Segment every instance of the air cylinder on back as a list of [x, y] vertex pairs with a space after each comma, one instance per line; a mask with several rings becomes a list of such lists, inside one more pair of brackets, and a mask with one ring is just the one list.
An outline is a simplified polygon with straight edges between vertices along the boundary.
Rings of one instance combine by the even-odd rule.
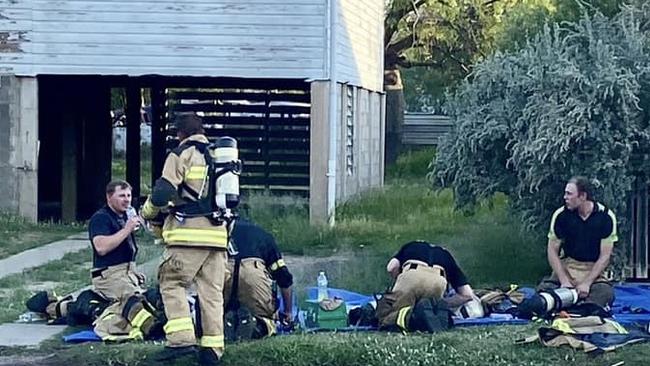
[[[239, 202], [239, 175], [230, 171], [217, 178], [216, 183], [216, 189], [215, 202], [217, 206], [222, 209], [230, 209], [236, 207]], [[239, 161], [237, 143], [236, 139], [229, 137], [221, 137], [214, 143], [214, 147], [211, 152], [213, 158], [215, 163], [217, 173], [225, 168], [229, 162]]]

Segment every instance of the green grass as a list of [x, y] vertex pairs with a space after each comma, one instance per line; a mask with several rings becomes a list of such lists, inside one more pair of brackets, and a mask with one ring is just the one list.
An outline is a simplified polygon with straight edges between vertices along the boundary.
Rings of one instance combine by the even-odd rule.
[[[445, 246], [453, 253], [475, 286], [498, 285], [512, 283], [534, 285], [547, 270], [544, 239], [523, 233], [519, 224], [507, 213], [507, 199], [500, 194], [481, 205], [473, 216], [467, 216], [453, 209], [453, 199], [451, 191], [434, 192], [425, 184], [411, 180], [395, 179], [385, 187], [365, 194], [337, 208], [337, 225], [335, 229], [309, 226], [306, 207], [297, 200], [285, 204], [295, 210], [284, 207], [280, 210], [258, 197], [252, 199], [248, 216], [272, 232], [285, 253], [316, 255], [330, 255], [337, 252], [351, 252], [351, 257], [382, 273], [385, 262], [403, 244], [409, 241], [420, 239]], [[360, 290], [370, 287], [383, 288], [387, 278], [368, 276], [378, 280], [369, 286], [367, 282], [343, 280], [338, 283], [352, 283], [351, 289]]]
[[386, 167], [386, 175], [389, 180], [396, 179], [409, 179], [421, 182], [425, 181], [430, 165], [436, 155], [436, 151], [435, 147], [424, 147], [421, 148], [410, 150], [400, 155], [395, 163]]
[[63, 239], [71, 235], [84, 230], [82, 226], [77, 224], [68, 224], [64, 225], [51, 223], [32, 223], [21, 217], [4, 213], [0, 213], [0, 259], [2, 259], [29, 249]]
[[[488, 366], [509, 365], [583, 365], [606, 366], [622, 361], [627, 365], [644, 365], [650, 356], [650, 346], [646, 344], [629, 345], [619, 350], [594, 358], [568, 348], [545, 348], [540, 344], [514, 345], [516, 339], [535, 334], [535, 326], [516, 326], [458, 328], [432, 335], [408, 335], [380, 333], [343, 333], [303, 334], [277, 337], [265, 340], [228, 345], [222, 365], [272, 365], [285, 366], [341, 365], [352, 366], [379, 365], [484, 365]], [[157, 365], [152, 359], [162, 348], [161, 344], [152, 342], [111, 345], [104, 344], [62, 345], [54, 340], [45, 345], [54, 356], [47, 365], [62, 365], [79, 364], [80, 360], [84, 360], [84, 365]], [[193, 357], [186, 357], [165, 365], [196, 365]]]

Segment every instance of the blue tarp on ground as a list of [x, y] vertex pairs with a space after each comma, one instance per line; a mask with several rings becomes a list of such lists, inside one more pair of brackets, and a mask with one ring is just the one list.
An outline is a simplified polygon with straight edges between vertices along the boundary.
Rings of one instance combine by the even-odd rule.
[[[650, 321], [650, 285], [642, 284], [623, 284], [615, 286], [615, 293], [616, 299], [612, 308], [615, 320], [622, 324], [643, 324], [647, 325]], [[513, 318], [507, 314], [492, 314], [488, 317], [475, 319], [455, 319], [455, 325], [460, 326], [492, 325], [509, 324], [526, 324], [527, 320]], [[329, 297], [337, 297], [345, 300], [348, 309], [366, 304], [375, 300], [372, 296], [365, 295], [342, 289], [328, 288]], [[65, 342], [75, 342], [102, 341], [91, 329], [62, 337]], [[307, 291], [307, 300], [317, 300], [317, 287], [309, 287]], [[374, 330], [369, 327], [348, 327], [339, 331], [363, 331]], [[300, 318], [300, 313], [297, 308], [294, 296], [294, 308], [292, 312]], [[527, 288], [521, 289], [527, 294], [533, 293], [533, 289]], [[309, 331], [320, 331], [317, 329], [310, 329]]]

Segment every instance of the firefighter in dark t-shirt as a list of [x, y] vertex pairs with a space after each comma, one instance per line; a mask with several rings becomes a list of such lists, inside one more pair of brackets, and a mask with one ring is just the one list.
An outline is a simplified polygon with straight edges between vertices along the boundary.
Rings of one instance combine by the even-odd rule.
[[[237, 256], [241, 262], [239, 270], [238, 295], [239, 302], [250, 310], [252, 314], [263, 320], [267, 326], [266, 334], [271, 335], [276, 332], [274, 320], [279, 320], [286, 325], [291, 325], [292, 291], [293, 277], [285, 264], [274, 237], [258, 225], [243, 219], [238, 219], [234, 224], [231, 237], [238, 251]], [[235, 258], [229, 258], [224, 297], [226, 303], [230, 300], [234, 270]], [[284, 306], [284, 311], [276, 315], [276, 303], [272, 287], [272, 281], [276, 282], [280, 290]]]
[[561, 287], [574, 288], [578, 291], [579, 298], [604, 307], [612, 303], [614, 299], [614, 292], [611, 284], [605, 276], [605, 271], [609, 263], [614, 244], [618, 240], [617, 233], [617, 220], [613, 212], [602, 204], [593, 200], [590, 183], [587, 178], [578, 176], [570, 179], [566, 185], [564, 195], [565, 205], [556, 210], [552, 215], [548, 238], [547, 255], [549, 263], [553, 270], [552, 275], [542, 281], [538, 287], [539, 291]]
[[388, 327], [396, 325], [403, 330], [407, 330], [407, 321], [409, 312], [418, 300], [426, 298], [441, 299], [448, 285], [455, 289], [456, 295], [444, 300], [450, 308], [458, 307], [476, 297], [464, 274], [451, 254], [445, 248], [422, 241], [414, 241], [406, 244], [392, 257], [387, 266], [387, 270], [396, 281], [391, 291], [383, 297], [389, 297], [390, 309], [382, 310], [377, 313], [381, 327]]

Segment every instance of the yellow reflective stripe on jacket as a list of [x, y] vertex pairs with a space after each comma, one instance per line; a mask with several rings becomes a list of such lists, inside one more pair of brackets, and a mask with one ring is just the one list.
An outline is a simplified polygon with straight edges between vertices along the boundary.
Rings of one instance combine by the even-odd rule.
[[404, 330], [408, 330], [407, 323], [408, 322], [407, 317], [408, 314], [411, 309], [411, 306], [400, 308], [397, 319], [397, 324], [400, 328]]
[[196, 228], [177, 228], [163, 231], [163, 238], [166, 243], [180, 242], [213, 244], [213, 246], [221, 247], [225, 248], [227, 245], [227, 232], [223, 230], [202, 229]]
[[135, 316], [131, 322], [132, 326], [140, 328], [148, 319], [152, 318], [152, 314], [146, 310], [145, 309], [141, 309]]
[[191, 166], [187, 171], [185, 174], [184, 178], [187, 180], [200, 180], [204, 179], [207, 173], [207, 167], [205, 166]]
[[190, 317], [182, 317], [184, 318], [179, 318], [168, 320], [164, 327], [165, 334], [168, 334], [176, 332], [185, 331], [189, 331], [194, 332], [194, 326]]
[[224, 348], [224, 337], [223, 335], [219, 336], [207, 336], [203, 335], [199, 340], [199, 346], [201, 347], [212, 348]]
[[143, 205], [141, 209], [141, 214], [143, 218], [148, 219], [153, 219], [158, 214], [160, 210], [158, 207], [154, 206], [152, 202], [151, 201], [151, 197], [148, 197], [148, 198]]
[[556, 319], [551, 323], [551, 328], [555, 329], [567, 334], [576, 334], [575, 330], [572, 329], [570, 325], [566, 320], [567, 319]]
[[270, 266], [271, 271], [275, 271], [282, 267], [286, 266], [284, 260], [282, 259], [280, 259], [274, 263]]

